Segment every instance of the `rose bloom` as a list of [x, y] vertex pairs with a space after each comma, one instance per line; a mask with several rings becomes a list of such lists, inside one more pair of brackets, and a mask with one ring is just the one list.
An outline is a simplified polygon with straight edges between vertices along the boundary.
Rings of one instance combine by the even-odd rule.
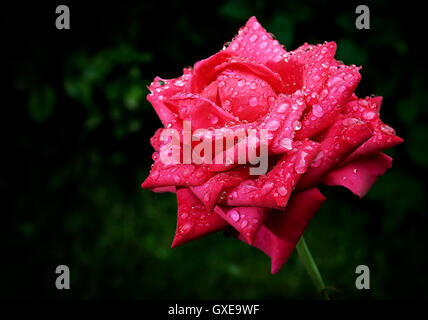
[[[380, 151], [403, 142], [392, 129], [378, 118], [382, 97], [357, 98], [354, 92], [361, 78], [359, 66], [348, 66], [334, 59], [336, 45], [333, 41], [315, 45], [305, 44], [293, 51], [288, 51], [252, 17], [239, 31], [238, 35], [219, 52], [189, 68], [184, 69], [182, 77], [167, 80], [156, 77], [149, 88], [151, 92], [148, 97], [163, 125], [150, 140], [154, 149], [152, 170], [142, 186], [157, 192], [176, 192], [178, 205], [177, 226], [172, 248], [208, 234], [223, 230], [266, 253], [271, 259], [271, 273], [277, 273], [288, 258], [311, 219], [325, 199], [317, 188], [319, 184], [344, 186], [360, 197], [365, 195], [377, 178], [391, 167], [392, 159]], [[183, 142], [183, 121], [191, 121], [192, 130], [203, 129], [214, 133], [208, 138], [214, 140], [224, 139], [214, 129], [228, 128], [227, 134], [246, 133], [251, 129], [268, 129], [268, 173], [261, 175], [251, 175], [249, 169], [253, 166], [248, 158], [246, 164], [225, 161], [221, 164], [206, 162], [165, 164], [160, 155], [171, 152], [171, 139], [165, 139], [163, 131], [174, 128], [180, 135], [174, 139]], [[195, 148], [194, 142], [186, 147]]]

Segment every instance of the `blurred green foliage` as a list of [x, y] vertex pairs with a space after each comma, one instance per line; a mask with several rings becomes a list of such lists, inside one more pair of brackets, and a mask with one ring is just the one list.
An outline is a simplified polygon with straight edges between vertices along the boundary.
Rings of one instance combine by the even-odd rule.
[[[175, 249], [169, 249], [175, 229], [176, 204], [174, 195], [152, 193], [139, 187], [150, 169], [152, 151], [148, 140], [160, 123], [146, 98], [147, 86], [156, 75], [166, 78], [179, 76], [183, 68], [216, 52], [252, 14], [290, 50], [306, 42], [315, 43], [333, 40], [338, 44], [337, 59], [363, 66], [361, 83], [357, 91], [360, 96], [375, 94], [384, 96], [381, 117], [405, 139], [404, 144], [388, 152], [395, 159], [393, 168], [377, 182], [367, 196], [361, 200], [341, 188], [321, 188], [328, 199], [311, 223], [305, 236], [327, 284], [343, 290], [344, 294], [332, 294], [337, 299], [370, 299], [427, 297], [427, 259], [425, 255], [427, 240], [427, 202], [428, 138], [425, 71], [426, 59], [412, 35], [421, 28], [417, 9], [409, 4], [397, 10], [385, 1], [368, 2], [371, 12], [371, 30], [357, 30], [354, 25], [356, 3], [344, 2], [333, 6], [330, 2], [225, 0], [214, 3], [139, 1], [116, 4], [71, 4], [71, 30], [59, 31], [54, 28], [54, 4], [49, 2], [33, 4], [24, 12], [12, 4], [2, 14], [2, 30], [10, 30], [5, 39], [8, 44], [6, 69], [12, 76], [6, 89], [7, 115], [3, 117], [1, 141], [5, 154], [0, 186], [5, 199], [3, 216], [6, 220], [2, 296], [17, 297], [91, 298], [273, 298], [317, 298], [313, 286], [295, 252], [278, 276], [269, 274], [269, 259], [257, 250], [235, 240], [216, 234]], [[55, 266], [66, 263], [71, 269], [71, 291], [60, 292], [54, 288]], [[371, 269], [372, 291], [355, 290], [355, 267], [366, 263]]]

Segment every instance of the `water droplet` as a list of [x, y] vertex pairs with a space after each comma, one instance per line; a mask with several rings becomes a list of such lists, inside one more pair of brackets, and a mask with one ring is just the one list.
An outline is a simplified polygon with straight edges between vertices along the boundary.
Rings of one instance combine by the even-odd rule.
[[294, 167], [297, 174], [302, 174], [305, 172], [306, 168], [306, 161], [305, 157], [309, 154], [303, 151], [302, 151], [299, 155]]
[[186, 213], [182, 213], [181, 216], [181, 218], [186, 219], [188, 216], [188, 214]]
[[288, 104], [284, 103], [280, 105], [277, 110], [278, 113], [284, 113], [286, 112], [288, 108]]
[[371, 111], [367, 111], [363, 113], [363, 118], [367, 120], [371, 120], [375, 118], [376, 114], [375, 112]]
[[324, 114], [324, 110], [317, 104], [313, 106], [313, 113], [315, 116], [319, 118], [323, 116]]
[[155, 180], [159, 177], [159, 172], [160, 171], [154, 170], [151, 175], [151, 178]]
[[312, 167], [319, 167], [321, 164], [323, 157], [323, 151], [320, 152], [316, 155], [318, 156], [316, 156], [311, 164]]
[[294, 129], [295, 130], [297, 131], [301, 129], [302, 126], [300, 121], [299, 120], [295, 120], [297, 121], [294, 121], [293, 125]]
[[254, 34], [254, 35], [251, 36], [249, 40], [251, 41], [249, 42], [255, 42], [257, 40], [258, 36]]
[[228, 213], [231, 219], [236, 222], [239, 221], [240, 217], [239, 212], [237, 210], [233, 209], [228, 212], [230, 213]]
[[255, 97], [251, 97], [249, 100], [249, 102], [250, 106], [254, 107], [257, 106], [258, 102], [257, 98]]
[[210, 123], [213, 125], [216, 125], [214, 124], [218, 123], [218, 117], [214, 116], [213, 115], [210, 119]]
[[185, 223], [181, 228], [180, 230], [180, 234], [183, 235], [189, 233], [192, 228], [193, 228], [193, 224], [189, 223]]
[[203, 198], [205, 202], [208, 202], [210, 199], [210, 195], [211, 194], [207, 193], [203, 196], [205, 197]]
[[353, 170], [354, 175], [355, 174], [359, 173], [358, 172], [358, 171], [355, 167]]
[[247, 220], [243, 220], [241, 223], [241, 227], [244, 228], [248, 225], [248, 221]]
[[184, 86], [185, 84], [186, 83], [181, 80], [177, 80], [173, 83], [177, 86]]
[[271, 191], [274, 186], [274, 183], [272, 182], [267, 182], [263, 185], [262, 190], [263, 194], [266, 194]]
[[220, 88], [224, 86], [225, 84], [225, 82], [224, 81], [220, 81], [218, 84], [218, 88], [219, 86]]
[[263, 41], [265, 42], [260, 43], [260, 48], [262, 49], [266, 47], [267, 46], [267, 42]]
[[282, 186], [278, 188], [278, 192], [282, 197], [283, 195], [283, 197], [287, 195], [288, 191], [287, 188], [286, 188], [283, 186]]
[[380, 127], [381, 130], [386, 133], [390, 134], [395, 135], [395, 130], [386, 124], [382, 124]]
[[289, 138], [283, 138], [282, 140], [281, 138], [280, 145], [283, 147], [288, 150], [291, 150], [292, 148], [292, 140]]
[[344, 126], [350, 126], [356, 124], [360, 122], [358, 119], [354, 118], [347, 118], [342, 121], [342, 122]]
[[266, 126], [268, 130], [272, 130], [274, 131], [278, 129], [280, 125], [280, 122], [277, 120], [273, 119], [269, 121]]
[[247, 82], [243, 79], [239, 80], [237, 83], [238, 87], [243, 87], [246, 83]]

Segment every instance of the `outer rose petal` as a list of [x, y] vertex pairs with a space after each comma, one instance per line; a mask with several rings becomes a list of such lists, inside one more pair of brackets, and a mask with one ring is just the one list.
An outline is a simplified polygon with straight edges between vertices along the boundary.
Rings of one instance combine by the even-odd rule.
[[252, 244], [255, 236], [257, 232], [263, 224], [268, 215], [271, 210], [267, 208], [249, 207], [235, 207], [221, 208], [218, 206], [213, 210], [225, 220], [239, 232], [241, 237], [248, 243]]
[[350, 155], [345, 161], [348, 162], [366, 155], [374, 154], [382, 150], [390, 148], [403, 142], [403, 139], [395, 135], [395, 131], [390, 127], [382, 122], [379, 117], [379, 111], [382, 101], [382, 97], [367, 97], [364, 99], [360, 99], [351, 101], [345, 106], [344, 114], [355, 116], [365, 121], [370, 122], [374, 130], [374, 135]]
[[287, 54], [286, 58], [296, 62], [303, 66], [303, 90], [306, 95], [306, 100], [309, 105], [314, 104], [325, 85], [329, 74], [329, 68], [334, 62], [334, 57], [336, 50], [336, 46], [335, 42], [328, 42], [318, 46], [305, 44], [294, 51]]
[[152, 189], [153, 192], [158, 193], [176, 193], [176, 187], [174, 186], [169, 186], [165, 187], [161, 187]]
[[161, 187], [178, 186], [197, 186], [209, 179], [213, 174], [205, 166], [190, 164], [164, 164], [159, 157], [154, 163], [149, 175], [140, 187], [150, 189]]
[[150, 142], [155, 151], [159, 151], [160, 150], [161, 142], [160, 137], [162, 132], [162, 128], [158, 128], [160, 129], [157, 129], [154, 135], [150, 138]]
[[218, 202], [220, 202], [222, 194], [226, 192], [225, 191], [238, 185], [248, 177], [249, 173], [247, 168], [241, 168], [217, 174], [201, 185], [197, 186], [191, 188], [192, 191], [200, 200], [205, 205], [208, 210], [212, 210]]
[[228, 224], [222, 218], [211, 210], [207, 210], [203, 204], [199, 200], [189, 189], [185, 188], [177, 190], [177, 198], [178, 208], [176, 233], [171, 247], [175, 247], [183, 244], [187, 242], [221, 230], [225, 228]]
[[384, 174], [392, 165], [392, 158], [382, 153], [378, 153], [371, 156], [356, 159], [331, 172], [324, 178], [323, 183], [330, 186], [340, 185], [345, 187], [361, 198], [365, 195], [376, 181], [378, 177]]
[[178, 120], [178, 115], [172, 111], [164, 103], [165, 99], [167, 99], [180, 92], [188, 91], [190, 86], [189, 81], [193, 75], [189, 69], [184, 69], [184, 74], [180, 77], [176, 79], [163, 79], [156, 77], [148, 89], [152, 92], [147, 96], [147, 99], [153, 106], [156, 112], [162, 123], [166, 127], [181, 128], [181, 124]]
[[353, 66], [352, 67], [345, 66], [338, 69], [335, 68], [320, 95], [319, 102], [313, 105], [311, 109], [306, 112], [302, 118], [302, 129], [297, 134], [297, 138], [299, 139], [312, 136], [322, 130], [326, 128], [334, 122], [345, 104], [349, 99], [353, 93], [361, 78], [358, 67]]
[[[323, 195], [319, 192], [317, 188], [313, 188], [300, 192], [294, 193], [290, 200], [285, 212], [272, 212], [266, 220], [264, 225], [260, 229], [256, 235], [253, 245], [268, 255], [271, 259], [271, 273], [276, 274], [287, 260], [310, 221], [325, 199]], [[241, 235], [239, 239], [247, 243], [247, 240]]]
[[357, 148], [372, 135], [372, 130], [369, 124], [366, 123], [354, 118], [339, 118], [334, 125], [329, 128], [321, 142], [320, 152], [311, 164], [305, 175], [301, 179], [297, 187], [299, 189], [310, 188], [316, 186], [326, 174], [342, 161], [353, 151]]
[[251, 17], [243, 28], [240, 29], [238, 35], [232, 40], [230, 44], [225, 50], [227, 52], [248, 59], [257, 63], [264, 64], [269, 61], [279, 61], [284, 56], [286, 52], [282, 45], [278, 41], [273, 39], [271, 35], [262, 27], [255, 17]]
[[319, 145], [311, 141], [306, 141], [296, 148], [294, 152], [287, 153], [281, 158], [273, 169], [264, 176], [261, 176], [254, 181], [245, 181], [235, 188], [230, 191], [227, 203], [230, 206], [251, 206], [283, 209], [286, 206], [291, 193], [299, 180], [300, 176], [305, 172], [318, 152]]

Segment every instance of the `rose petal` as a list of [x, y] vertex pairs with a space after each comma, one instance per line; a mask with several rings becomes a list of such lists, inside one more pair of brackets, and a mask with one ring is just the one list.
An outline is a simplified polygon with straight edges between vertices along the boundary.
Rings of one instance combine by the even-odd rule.
[[150, 138], [150, 142], [155, 151], [159, 151], [160, 150], [161, 142], [160, 137], [163, 129], [162, 128], [158, 128], [160, 129], [157, 129], [154, 135]]
[[237, 230], [240, 234], [240, 235], [247, 243], [252, 244], [255, 236], [260, 228], [263, 224], [268, 215], [271, 210], [267, 208], [249, 207], [230, 207], [220, 208], [218, 205], [214, 210], [215, 212]]
[[395, 135], [395, 131], [390, 127], [382, 122], [379, 117], [379, 112], [382, 101], [382, 97], [367, 97], [364, 99], [360, 99], [351, 101], [345, 106], [344, 114], [354, 116], [365, 121], [370, 122], [374, 130], [373, 136], [352, 153], [346, 160], [346, 162], [351, 162], [352, 160], [366, 155], [375, 154], [380, 151], [390, 148], [403, 142], [403, 139]]
[[199, 93], [203, 91], [206, 86], [215, 81], [219, 71], [215, 67], [225, 62], [232, 55], [229, 53], [224, 51], [220, 51], [206, 59], [201, 60], [197, 62], [194, 66], [193, 71], [193, 76], [190, 80], [190, 92]]
[[278, 41], [273, 39], [271, 35], [262, 27], [255, 17], [251, 17], [243, 28], [240, 29], [238, 35], [232, 40], [230, 44], [225, 50], [227, 52], [248, 59], [257, 63], [264, 64], [269, 61], [278, 61], [283, 57], [286, 52], [282, 45]]
[[188, 188], [185, 188], [177, 190], [177, 201], [178, 207], [176, 232], [171, 248], [176, 247], [190, 241], [218, 231], [224, 229], [228, 224], [218, 215], [211, 210], [207, 210], [206, 208], [192, 192]]
[[328, 42], [318, 46], [305, 44], [294, 51], [287, 54], [286, 59], [289, 59], [303, 66], [303, 91], [305, 92], [307, 104], [311, 105], [317, 101], [319, 96], [327, 81], [329, 73], [329, 69], [334, 62], [334, 57], [336, 50], [336, 46], [335, 42]]
[[147, 96], [147, 99], [153, 106], [156, 112], [162, 123], [166, 127], [181, 128], [181, 124], [178, 120], [178, 115], [169, 108], [164, 104], [165, 100], [180, 92], [188, 91], [190, 85], [189, 81], [192, 76], [192, 71], [189, 69], [184, 69], [184, 74], [180, 77], [176, 79], [163, 79], [156, 77], [148, 89], [152, 92]]
[[305, 173], [311, 162], [318, 152], [319, 145], [312, 141], [306, 141], [297, 146], [295, 150], [283, 155], [274, 168], [264, 176], [261, 176], [254, 181], [245, 181], [235, 188], [230, 191], [227, 202], [228, 206], [251, 206], [283, 209], [287, 204], [289, 198], [301, 175]]
[[[299, 90], [291, 95], [278, 99], [274, 108], [270, 114], [265, 119], [266, 126], [269, 130], [269, 124], [275, 121], [281, 123], [281, 127], [276, 134], [272, 142], [269, 146], [271, 152], [275, 154], [283, 153], [287, 152], [293, 148], [293, 143], [295, 132], [301, 129], [301, 124], [299, 120], [306, 107], [302, 91]], [[272, 120], [269, 118], [277, 119], [279, 120]]]
[[199, 186], [193, 187], [191, 188], [192, 192], [196, 195], [205, 206], [208, 210], [212, 210], [219, 201], [222, 195], [227, 190], [234, 187], [238, 185], [247, 178], [249, 173], [247, 168], [241, 168], [217, 174], [204, 183]]
[[152, 191], [156, 193], [176, 193], [176, 187], [174, 186], [167, 186], [165, 187], [153, 188]]
[[376, 181], [378, 177], [384, 174], [392, 165], [392, 158], [380, 152], [377, 154], [356, 159], [333, 171], [332, 171], [324, 178], [323, 183], [330, 186], [335, 186], [339, 185], [347, 188], [355, 194], [362, 198]]
[[327, 131], [321, 142], [320, 151], [316, 158], [314, 159], [306, 173], [299, 182], [297, 187], [298, 189], [311, 188], [315, 186], [321, 181], [322, 177], [334, 168], [338, 164], [342, 161], [372, 135], [372, 131], [371, 126], [367, 123], [354, 118], [348, 118], [340, 117]]
[[268, 112], [271, 103], [270, 100], [274, 101], [276, 99], [276, 95], [269, 84], [264, 80], [259, 78], [257, 75], [237, 70], [233, 70], [227, 69], [220, 74], [217, 79], [218, 92], [222, 108], [236, 116], [242, 121], [243, 120], [253, 122], [264, 116]]
[[213, 174], [205, 166], [190, 164], [164, 164], [160, 158], [155, 160], [155, 161], [149, 175], [140, 187], [150, 189], [159, 187], [180, 186], [197, 186], [209, 179]]
[[361, 68], [344, 66], [339, 69], [335, 68], [320, 94], [319, 101], [312, 106], [302, 117], [302, 129], [297, 133], [296, 138], [301, 139], [307, 137], [311, 137], [317, 133], [331, 125], [336, 119], [358, 84], [361, 78], [359, 70]]
[[[317, 188], [313, 188], [293, 194], [285, 211], [278, 212], [273, 211], [266, 220], [264, 225], [260, 227], [258, 232], [255, 237], [253, 245], [262, 251], [271, 258], [271, 272], [274, 274], [280, 270], [289, 257], [310, 221], [325, 199]], [[241, 234], [240, 240], [249, 243]]]
[[215, 105], [213, 102], [200, 95], [187, 93], [189, 94], [179, 94], [175, 95], [166, 101], [165, 104], [173, 110], [175, 110], [179, 115], [180, 119], [191, 121], [192, 129], [207, 128], [211, 127], [220, 128], [230, 121], [239, 121], [239, 119]]
[[256, 75], [259, 78], [263, 80], [269, 84], [275, 92], [281, 92], [283, 86], [283, 82], [279, 74], [276, 73], [264, 65], [250, 62], [237, 57], [231, 57], [233, 58], [228, 58], [225, 62], [215, 67], [217, 74], [227, 70], [233, 71], [233, 70]]

